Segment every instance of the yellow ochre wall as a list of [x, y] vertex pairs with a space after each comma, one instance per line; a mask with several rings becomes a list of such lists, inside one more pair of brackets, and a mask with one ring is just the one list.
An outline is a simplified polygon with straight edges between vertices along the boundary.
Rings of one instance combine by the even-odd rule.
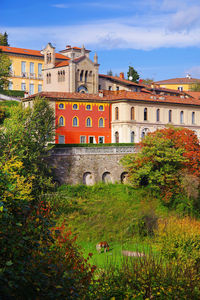
[[161, 84], [158, 86], [165, 88], [173, 89], [175, 90], [179, 90], [178, 87], [183, 87], [183, 91], [189, 91], [192, 85], [194, 85], [194, 83], [188, 84], [183, 84], [179, 83], [181, 84]]
[[[15, 90], [21, 90], [21, 84], [24, 83], [26, 84], [26, 91], [29, 92], [29, 85], [32, 84], [34, 85], [34, 93], [38, 93], [38, 85], [42, 85], [42, 89], [43, 87], [43, 80], [41, 74], [39, 77], [38, 72], [38, 63], [42, 64], [42, 70], [44, 65], [43, 61], [43, 57], [39, 58], [40, 57], [28, 56], [23, 56], [17, 55], [7, 54], [9, 57], [12, 63], [12, 70], [10, 80], [12, 83], [12, 89]], [[22, 61], [26, 62], [26, 72], [23, 77], [21, 70], [21, 63]], [[34, 72], [31, 76], [30, 71], [30, 62], [34, 63]]]

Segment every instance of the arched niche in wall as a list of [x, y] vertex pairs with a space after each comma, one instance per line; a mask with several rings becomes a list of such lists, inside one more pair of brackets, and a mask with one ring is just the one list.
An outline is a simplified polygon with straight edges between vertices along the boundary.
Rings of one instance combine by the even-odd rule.
[[102, 176], [102, 181], [105, 183], [112, 183], [112, 178], [110, 172], [104, 172]]
[[128, 178], [128, 172], [124, 172], [121, 174], [121, 178], [119, 179], [121, 179], [121, 183], [126, 184], [128, 180], [127, 176]]
[[94, 182], [94, 177], [91, 172], [85, 172], [83, 175], [83, 184], [87, 185], [91, 186], [89, 185], [94, 185], [95, 181]]

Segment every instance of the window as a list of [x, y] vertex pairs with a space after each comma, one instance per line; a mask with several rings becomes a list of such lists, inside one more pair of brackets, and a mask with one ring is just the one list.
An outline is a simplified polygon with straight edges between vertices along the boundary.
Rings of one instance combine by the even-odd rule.
[[22, 77], [26, 77], [26, 63], [27, 62], [23, 61], [21, 63], [21, 71], [22, 75], [21, 73]]
[[34, 94], [34, 84], [30, 84], [29, 87], [29, 93], [30, 95]]
[[111, 91], [112, 90], [112, 86], [109, 86], [108, 90]]
[[157, 109], [156, 112], [156, 121], [159, 122], [160, 120], [160, 109]]
[[119, 118], [119, 111], [118, 107], [115, 107], [115, 120], [118, 120]]
[[87, 81], [88, 71], [86, 71], [85, 74], [85, 84]]
[[180, 123], [183, 124], [184, 122], [184, 112], [182, 110], [180, 113]]
[[92, 143], [93, 144], [95, 140], [95, 137], [93, 136], [89, 136], [89, 143]]
[[9, 82], [8, 87], [9, 90], [13, 90], [13, 84], [10, 80]]
[[133, 130], [131, 133], [131, 143], [134, 143], [135, 139], [135, 134]]
[[92, 127], [92, 121], [90, 117], [89, 116], [86, 120], [86, 127]]
[[51, 83], [51, 73], [47, 73], [46, 77], [47, 75], [46, 79], [46, 83], [48, 84]]
[[64, 117], [61, 116], [59, 119], [59, 126], [64, 126]]
[[58, 108], [60, 109], [64, 109], [64, 103], [59, 103]]
[[99, 120], [99, 127], [104, 127], [104, 120], [105, 119], [101, 118]]
[[72, 126], [74, 127], [78, 127], [79, 126], [78, 119], [77, 117], [74, 117], [72, 121]]
[[192, 112], [192, 124], [195, 124], [195, 112]]
[[178, 89], [179, 91], [183, 91], [183, 87], [181, 86], [179, 86]]
[[144, 108], [144, 121], [147, 121], [147, 108]]
[[42, 75], [42, 64], [40, 63], [38, 63], [38, 77], [41, 77]]
[[82, 83], [83, 79], [83, 69], [80, 73], [80, 80]]
[[34, 72], [34, 63], [32, 62], [30, 62], [30, 76], [33, 76]]
[[51, 53], [49, 51], [47, 54], [47, 64], [50, 63], [51, 63]]
[[146, 136], [149, 131], [149, 129], [148, 128], [144, 128], [142, 131], [141, 136], [142, 139]]
[[86, 143], [86, 136], [80, 136], [80, 142], [81, 144]]
[[91, 107], [90, 103], [89, 105], [86, 105], [86, 110], [92, 110]]
[[116, 91], [119, 91], [119, 86], [117, 86], [116, 89]]
[[115, 133], [115, 143], [119, 143], [119, 132], [117, 130]]
[[103, 111], [104, 109], [103, 105], [99, 105], [98, 109], [99, 111]]
[[73, 104], [72, 109], [74, 110], [78, 110], [78, 104]]
[[103, 136], [99, 136], [98, 139], [98, 143], [104, 143], [105, 137]]
[[101, 90], [101, 85], [99, 85], [99, 90]]
[[172, 110], [169, 110], [169, 123], [172, 122]]
[[42, 90], [42, 84], [38, 84], [38, 92], [41, 92]]
[[26, 83], [21, 83], [21, 90], [26, 91]]
[[58, 139], [58, 143], [61, 144], [65, 144], [65, 136], [61, 135], [59, 135]]
[[131, 107], [131, 120], [135, 120], [135, 112], [134, 107]]

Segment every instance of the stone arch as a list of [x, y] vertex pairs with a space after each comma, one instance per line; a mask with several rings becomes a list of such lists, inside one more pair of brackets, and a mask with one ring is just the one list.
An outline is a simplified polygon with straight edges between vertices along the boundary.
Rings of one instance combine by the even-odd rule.
[[112, 183], [112, 178], [110, 172], [104, 172], [102, 176], [102, 181], [105, 183]]
[[126, 184], [128, 179], [127, 180], [128, 174], [128, 172], [123, 172], [120, 177], [121, 181], [121, 183]]
[[94, 177], [91, 172], [85, 172], [83, 175], [83, 184], [88, 185], [93, 185], [95, 183], [94, 178]]

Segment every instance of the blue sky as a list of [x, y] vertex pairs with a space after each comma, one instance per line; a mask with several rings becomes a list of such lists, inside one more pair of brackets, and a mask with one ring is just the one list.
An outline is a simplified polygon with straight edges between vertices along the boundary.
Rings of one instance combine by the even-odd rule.
[[40, 50], [44, 48], [49, 41], [55, 46], [57, 51], [64, 49], [66, 45], [80, 46], [84, 44], [86, 48], [92, 50], [91, 57], [97, 52], [100, 65], [100, 72], [105, 74], [111, 69], [114, 75], [123, 72], [127, 74], [128, 66], [132, 65], [138, 72], [141, 78], [151, 78], [158, 80], [185, 76], [189, 73], [196, 78], [200, 78], [200, 0], [93, 0], [70, 0], [38, 0], [32, 1], [0, 0], [0, 32], [8, 32], [10, 46]]

